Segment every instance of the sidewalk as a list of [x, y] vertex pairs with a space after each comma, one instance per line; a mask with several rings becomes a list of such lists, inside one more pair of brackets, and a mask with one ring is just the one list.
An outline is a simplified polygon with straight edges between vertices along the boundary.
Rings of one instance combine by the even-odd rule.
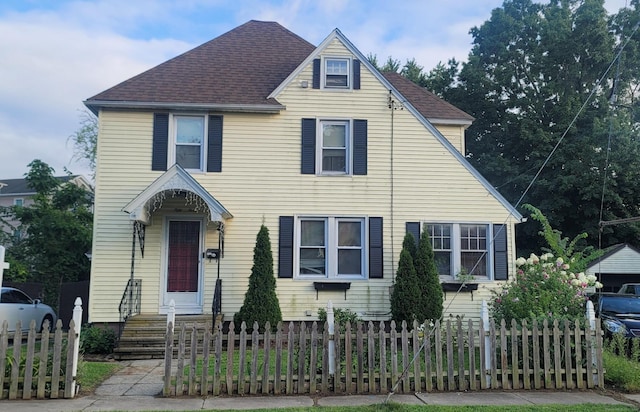
[[[69, 400], [60, 400], [0, 401], [0, 411], [40, 412], [44, 410], [53, 412], [90, 411], [143, 411], [164, 410], [173, 411], [196, 410], [248, 410], [252, 409], [324, 406], [356, 406], [382, 403], [387, 400], [387, 395], [364, 395], [313, 397], [309, 396], [291, 396], [199, 397], [163, 398], [157, 395], [162, 393], [164, 368], [162, 360], [140, 360], [123, 362], [125, 367], [98, 387], [93, 394]], [[395, 394], [390, 397], [389, 402], [422, 405], [512, 405], [559, 404], [571, 405], [587, 403], [606, 405], [625, 405], [636, 406], [640, 405], [640, 394], [620, 397], [620, 401], [597, 390], [587, 391], [497, 391], [420, 393], [413, 395], [403, 395]]]

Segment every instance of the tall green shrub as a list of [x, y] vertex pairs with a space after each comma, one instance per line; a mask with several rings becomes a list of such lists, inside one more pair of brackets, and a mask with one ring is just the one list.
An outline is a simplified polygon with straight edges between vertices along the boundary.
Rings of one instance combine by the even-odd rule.
[[[410, 250], [404, 247], [401, 252], [393, 290], [391, 297], [391, 305], [392, 319], [399, 323], [406, 321], [409, 323], [416, 319], [418, 305], [420, 304], [420, 287], [418, 281], [418, 277], [414, 265]], [[407, 232], [403, 245], [409, 242], [408, 237], [413, 241], [413, 235]]]
[[273, 328], [282, 320], [282, 316], [277, 296], [275, 291], [276, 287], [276, 281], [274, 276], [273, 263], [273, 259], [268, 228], [263, 224], [258, 232], [254, 252], [253, 265], [249, 281], [248, 289], [245, 295], [244, 302], [239, 312], [234, 315], [234, 322], [236, 327], [239, 328], [242, 322], [246, 322], [248, 329], [253, 329], [253, 322], [258, 322], [259, 327], [263, 327], [268, 320]]
[[443, 306], [443, 292], [439, 278], [433, 250], [431, 244], [428, 232], [423, 231], [420, 238], [418, 247], [415, 258], [415, 265], [418, 282], [420, 289], [419, 303], [416, 309], [416, 317], [419, 322], [426, 320], [434, 320], [442, 318]]

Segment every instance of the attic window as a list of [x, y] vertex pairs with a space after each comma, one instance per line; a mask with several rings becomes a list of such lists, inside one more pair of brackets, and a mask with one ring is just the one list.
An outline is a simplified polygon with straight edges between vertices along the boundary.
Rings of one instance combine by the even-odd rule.
[[350, 87], [349, 80], [349, 59], [343, 59], [329, 58], [325, 60], [325, 88], [340, 88], [344, 89]]

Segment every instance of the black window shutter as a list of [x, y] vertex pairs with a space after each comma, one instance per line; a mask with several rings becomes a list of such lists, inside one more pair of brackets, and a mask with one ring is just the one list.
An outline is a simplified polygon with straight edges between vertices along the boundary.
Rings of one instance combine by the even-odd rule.
[[321, 63], [321, 59], [314, 59], [313, 62], [313, 69], [312, 88], [315, 89], [319, 89], [320, 87], [320, 79]]
[[168, 147], [168, 139], [169, 115], [165, 113], [154, 113], [153, 129], [152, 170], [163, 171], [167, 171]]
[[353, 63], [353, 88], [354, 90], [358, 90], [361, 88], [360, 83], [360, 61], [358, 60], [354, 60]]
[[278, 259], [279, 263], [278, 270], [278, 278], [293, 278], [293, 231], [294, 221], [293, 216], [280, 216], [279, 221], [279, 248]]
[[208, 144], [207, 163], [206, 172], [221, 172], [222, 152], [222, 135], [223, 117], [218, 115], [209, 115], [208, 132]]
[[494, 280], [508, 280], [508, 268], [507, 261], [508, 263], [507, 246], [507, 229], [506, 225], [493, 225], [494, 235]]
[[383, 217], [369, 217], [369, 278], [376, 279], [383, 278]]
[[406, 222], [406, 232], [412, 234], [416, 243], [416, 247], [417, 246], [419, 245], [420, 237], [420, 223], [418, 222]]
[[354, 132], [353, 171], [353, 175], [367, 175], [367, 120], [354, 120], [353, 130]]
[[301, 174], [315, 174], [316, 144], [316, 123], [315, 119], [302, 119], [302, 134], [301, 157]]

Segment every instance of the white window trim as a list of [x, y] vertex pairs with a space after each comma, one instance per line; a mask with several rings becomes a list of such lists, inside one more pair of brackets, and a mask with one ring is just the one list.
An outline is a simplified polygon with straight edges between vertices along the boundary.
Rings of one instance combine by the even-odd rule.
[[[316, 123], [316, 175], [333, 176], [349, 176], [353, 175], [353, 119], [329, 118], [320, 118]], [[324, 171], [322, 162], [323, 158], [323, 124], [342, 124], [346, 125], [346, 133], [347, 135], [345, 141], [346, 145], [345, 152], [345, 172]]]
[[461, 236], [460, 225], [477, 225], [486, 226], [487, 230], [487, 248], [486, 252], [487, 270], [487, 276], [475, 276], [475, 280], [486, 281], [494, 280], [495, 276], [494, 259], [494, 227], [493, 223], [483, 222], [457, 221], [447, 221], [425, 220], [421, 222], [420, 233], [425, 229], [427, 224], [451, 225], [452, 229], [451, 233], [452, 275], [439, 275], [442, 281], [456, 280], [455, 274], [459, 273], [462, 267], [461, 260], [461, 255], [462, 251], [460, 245]]
[[176, 117], [200, 117], [204, 119], [203, 128], [203, 137], [200, 156], [200, 169], [184, 169], [191, 172], [206, 172], [206, 165], [208, 142], [208, 126], [209, 116], [201, 113], [172, 113], [170, 117], [169, 134], [169, 144], [168, 153], [169, 167], [177, 163], [176, 156], [176, 149], [177, 143], [176, 139], [177, 127]]
[[[368, 242], [369, 237], [368, 218], [363, 216], [313, 215], [294, 215], [294, 279], [306, 280], [329, 281], [364, 280], [368, 278], [369, 243]], [[327, 274], [321, 275], [299, 274], [300, 262], [300, 254], [301, 220], [323, 220], [325, 223], [325, 249], [327, 269], [326, 267]], [[337, 228], [338, 222], [344, 222], [357, 221], [361, 223], [361, 233], [362, 239], [361, 252], [361, 267], [362, 273], [359, 275], [338, 275], [337, 270], [338, 260], [337, 256], [338, 252], [338, 237]]]
[[[322, 58], [321, 71], [321, 85], [322, 89], [334, 91], [349, 91], [353, 90], [353, 58], [346, 56], [327, 56]], [[326, 85], [327, 73], [326, 67], [328, 61], [336, 61], [334, 60], [347, 61], [347, 87], [334, 87]]]

